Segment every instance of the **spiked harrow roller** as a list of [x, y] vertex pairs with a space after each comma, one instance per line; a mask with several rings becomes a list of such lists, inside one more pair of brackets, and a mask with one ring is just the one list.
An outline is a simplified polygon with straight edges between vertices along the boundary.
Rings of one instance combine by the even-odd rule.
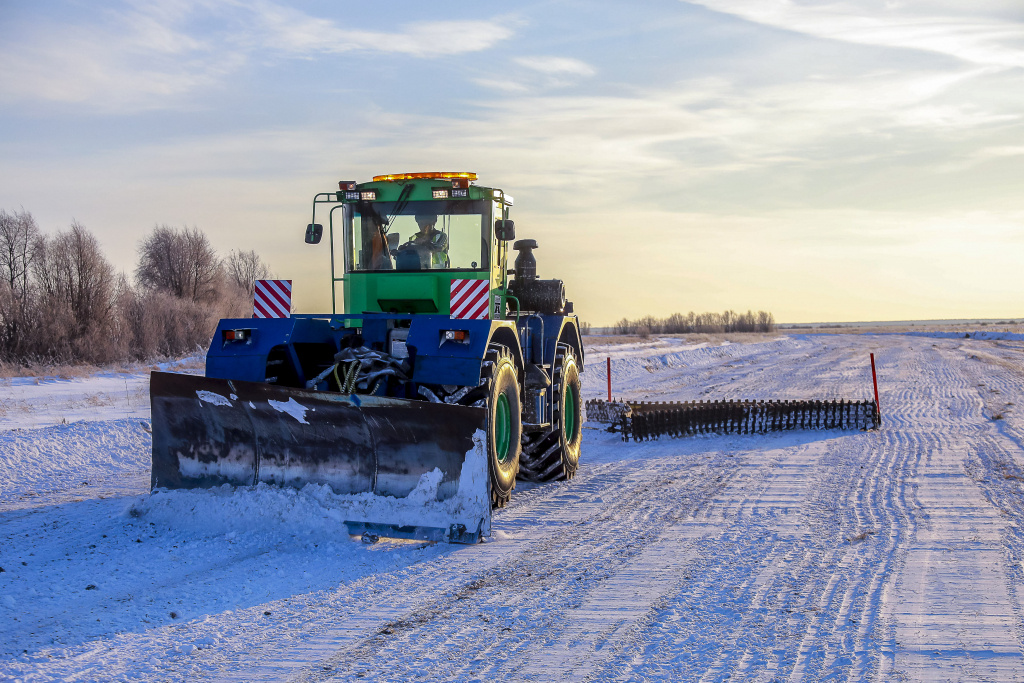
[[[205, 377], [153, 372], [151, 384], [153, 419], [152, 488], [272, 485], [329, 487], [344, 508], [349, 533], [470, 542], [489, 534], [491, 508], [506, 505], [518, 479], [545, 481], [573, 478], [580, 459], [582, 408], [580, 381], [584, 358], [578, 322], [561, 281], [538, 279], [534, 240], [515, 241], [515, 271], [506, 270], [515, 228], [508, 215], [514, 200], [501, 190], [474, 185], [475, 173], [402, 173], [375, 177], [371, 183], [341, 182], [338, 190], [316, 194], [305, 242], [318, 245], [326, 232], [316, 216], [326, 217], [331, 263], [332, 313], [221, 320], [207, 353]], [[336, 293], [340, 284], [344, 310], [338, 311]]]
[[875, 429], [881, 424], [876, 401], [822, 400], [726, 400], [679, 402], [612, 402], [593, 400], [586, 403], [588, 418], [594, 421], [608, 423], [623, 433], [623, 440], [639, 441], [656, 439], [663, 435], [675, 437], [708, 433], [731, 434], [762, 434], [772, 431], [783, 431], [799, 429]]

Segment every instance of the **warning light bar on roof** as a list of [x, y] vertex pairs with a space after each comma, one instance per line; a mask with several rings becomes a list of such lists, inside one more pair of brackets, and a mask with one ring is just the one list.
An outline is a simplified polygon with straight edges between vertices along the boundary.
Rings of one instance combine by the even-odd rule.
[[372, 182], [430, 179], [464, 179], [468, 181], [477, 181], [477, 174], [472, 172], [426, 172], [424, 173], [405, 173], [374, 176]]

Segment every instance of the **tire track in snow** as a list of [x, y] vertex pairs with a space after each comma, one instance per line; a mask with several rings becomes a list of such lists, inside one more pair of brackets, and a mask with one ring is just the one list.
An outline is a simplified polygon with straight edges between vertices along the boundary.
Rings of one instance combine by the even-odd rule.
[[1015, 397], [1024, 381], [1023, 349], [1015, 345], [980, 342], [966, 342], [947, 355], [949, 363], [958, 363], [978, 396], [980, 405], [976, 416], [981, 422], [981, 433], [965, 467], [967, 473], [1006, 523], [1001, 533], [1007, 578], [1006, 587], [1013, 613], [1013, 630], [1018, 644], [1024, 644], [1024, 595], [1021, 587], [1024, 583], [1024, 518], [1020, 504], [1024, 497], [1024, 457], [1024, 435], [1014, 402], [1006, 402], [1006, 397]]
[[[375, 664], [382, 656], [393, 662], [383, 680], [412, 677], [427, 669], [437, 677], [460, 680], [497, 677], [532, 678], [529, 667], [541, 648], [550, 648], [560, 636], [572, 631], [574, 612], [592, 591], [614, 577], [632, 560], [659, 538], [659, 530], [691, 516], [729, 476], [723, 459], [681, 469], [680, 464], [664, 459], [616, 467], [621, 476], [618, 483], [595, 477], [593, 495], [604, 502], [587, 502], [588, 491], [573, 491], [574, 502], [549, 500], [552, 516], [573, 517], [574, 506], [587, 511], [580, 520], [521, 548], [459, 588], [385, 623], [380, 629], [293, 680], [311, 681], [353, 676], [372, 681], [381, 675]], [[519, 523], [532, 527], [535, 510]], [[414, 647], [414, 656], [398, 656]]]
[[[710, 681], [735, 676], [757, 680], [781, 677], [817, 680], [829, 673], [852, 671], [851, 654], [866, 650], [864, 643], [849, 643], [847, 622], [855, 606], [864, 605], [860, 613], [873, 616], [881, 599], [882, 578], [890, 569], [890, 563], [877, 558], [891, 554], [899, 538], [876, 552], [869, 543], [848, 546], [838, 537], [852, 522], [836, 519], [836, 490], [814, 494], [829, 479], [840, 480], [828, 459], [836, 456], [826, 444], [815, 444], [819, 453], [804, 458], [805, 471], [792, 478], [807, 478], [807, 499], [792, 507], [797, 513], [758, 514], [771, 507], [768, 501], [753, 499], [734, 527], [721, 536], [709, 538], [703, 565], [692, 570], [704, 581], [669, 600], [652, 620], [651, 643], [641, 652], [624, 658], [602, 678], [626, 680], [654, 661], [669, 662], [665, 669], [677, 678]], [[872, 619], [861, 619], [855, 640], [863, 640], [874, 625]], [[813, 469], [828, 471], [828, 478], [813, 475]], [[821, 567], [836, 567], [833, 572], [821, 572]], [[858, 672], [852, 678], [864, 678]]]
[[921, 508], [915, 535], [905, 555], [901, 574], [895, 583], [889, 613], [899, 648], [891, 669], [883, 670], [884, 677], [908, 680], [962, 679], [991, 680], [1024, 680], [1024, 669], [1018, 636], [1019, 608], [1009, 609], [1008, 580], [1000, 540], [1005, 524], [968, 474], [972, 452], [976, 450], [986, 422], [978, 380], [952, 352], [958, 345], [940, 341], [926, 346], [916, 344], [915, 365], [904, 370], [909, 376], [904, 388], [907, 403], [894, 402], [891, 412], [896, 428], [916, 440], [913, 447], [923, 453], [911, 479]]

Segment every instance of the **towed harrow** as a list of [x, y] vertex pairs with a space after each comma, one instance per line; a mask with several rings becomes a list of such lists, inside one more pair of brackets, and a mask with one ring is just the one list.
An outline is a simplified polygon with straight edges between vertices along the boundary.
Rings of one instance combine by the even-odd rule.
[[624, 441], [654, 440], [663, 435], [675, 437], [709, 433], [732, 434], [762, 434], [773, 431], [816, 429], [866, 430], [880, 427], [880, 417], [876, 401], [828, 400], [730, 400], [671, 402], [640, 402], [591, 400], [586, 402], [588, 420], [610, 424], [610, 429], [622, 432]]

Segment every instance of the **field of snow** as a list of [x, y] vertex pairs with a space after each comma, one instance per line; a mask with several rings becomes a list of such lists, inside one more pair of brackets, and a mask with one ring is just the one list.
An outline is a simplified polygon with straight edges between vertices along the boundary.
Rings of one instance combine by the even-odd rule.
[[615, 397], [648, 400], [871, 397], [869, 351], [878, 362], [883, 428], [873, 432], [794, 432], [757, 436], [703, 436], [634, 444], [589, 425], [579, 474], [572, 482], [519, 487], [507, 508], [495, 512], [490, 540], [474, 547], [389, 540], [368, 546], [347, 535], [323, 492], [274, 489], [148, 492], [150, 437], [145, 375], [109, 375], [70, 380], [4, 380], [0, 393], [0, 681], [152, 680], [157, 681], [493, 680], [698, 681], [943, 680], [1024, 681], [1024, 452], [1024, 340], [890, 335], [784, 335], [751, 343], [689, 344], [676, 338], [617, 345], [590, 338], [585, 399], [605, 394], [605, 357], [612, 357]]

